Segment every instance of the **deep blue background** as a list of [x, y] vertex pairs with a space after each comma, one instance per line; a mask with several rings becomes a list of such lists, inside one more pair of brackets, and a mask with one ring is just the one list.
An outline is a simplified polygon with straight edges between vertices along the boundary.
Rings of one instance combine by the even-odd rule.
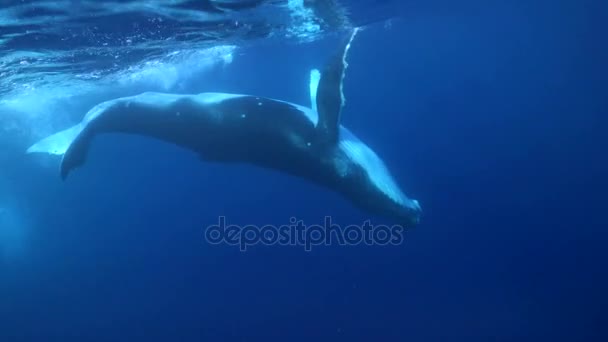
[[[606, 175], [608, 161], [605, 146], [607, 104], [605, 31], [600, 27], [604, 6], [592, 1], [564, 2], [493, 1], [480, 3], [429, 2], [419, 6], [404, 3], [405, 17], [388, 27], [373, 27], [362, 33], [351, 51], [346, 87], [348, 102], [343, 123], [381, 154], [407, 192], [420, 200], [425, 212], [421, 226], [407, 233], [402, 247], [319, 247], [308, 253], [293, 247], [256, 247], [243, 254], [231, 246], [210, 246], [203, 241], [203, 228], [225, 214], [232, 223], [285, 223], [293, 215], [313, 224], [329, 213], [341, 224], [359, 223], [368, 217], [334, 194], [291, 177], [251, 167], [202, 164], [188, 152], [136, 137], [111, 136], [96, 140], [88, 164], [65, 183], [59, 182], [56, 171], [39, 168], [37, 162], [25, 157], [18, 176], [23, 194], [35, 198], [37, 229], [31, 237], [32, 255], [27, 260], [6, 266], [8, 277], [1, 279], [0, 341], [189, 341], [212, 340], [239, 341], [305, 340], [348, 341], [409, 341], [606, 340], [608, 277]], [[311, 46], [261, 46], [236, 59], [228, 73], [214, 75], [218, 82], [208, 90], [257, 93], [307, 104], [307, 70], [323, 61], [329, 41]]]

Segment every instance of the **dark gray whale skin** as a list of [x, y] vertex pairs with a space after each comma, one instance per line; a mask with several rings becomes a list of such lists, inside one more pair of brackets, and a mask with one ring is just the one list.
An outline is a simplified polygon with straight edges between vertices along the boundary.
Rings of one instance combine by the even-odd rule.
[[82, 123], [82, 129], [65, 153], [61, 165], [61, 175], [64, 180], [72, 170], [84, 164], [90, 143], [95, 136], [105, 133], [120, 133], [133, 134], [156, 138], [195, 151], [204, 161], [229, 163], [234, 162], [248, 163], [294, 175], [311, 181], [340, 193], [361, 208], [376, 214], [393, 218], [401, 224], [410, 226], [418, 222], [421, 208], [416, 201], [408, 198], [401, 192], [378, 156], [344, 127], [340, 127], [340, 140], [335, 144], [319, 143], [315, 112], [310, 109], [289, 103], [272, 99], [239, 94], [206, 93], [194, 95], [180, 95], [157, 93], [144, 93], [136, 96], [117, 99], [103, 103], [89, 111], [92, 115]]
[[[300, 177], [341, 194], [355, 205], [370, 213], [388, 218], [401, 225], [411, 227], [418, 224], [421, 214], [420, 204], [402, 192], [384, 163], [375, 152], [339, 123], [340, 114], [344, 101], [342, 94], [342, 82], [346, 66], [345, 57], [350, 43], [344, 43], [335, 58], [329, 62], [321, 75], [313, 109], [280, 100], [249, 95], [218, 93], [186, 94], [173, 94], [149, 92], [134, 96], [115, 99], [100, 104], [91, 109], [80, 124], [69, 130], [74, 135], [63, 156], [60, 169], [61, 179], [66, 179], [69, 173], [85, 163], [91, 141], [98, 135], [106, 133], [125, 133], [155, 138], [194, 151], [203, 161], [227, 163], [246, 163]], [[39, 152], [42, 148], [35, 145], [30, 150]], [[46, 141], [58, 140], [50, 136]]]

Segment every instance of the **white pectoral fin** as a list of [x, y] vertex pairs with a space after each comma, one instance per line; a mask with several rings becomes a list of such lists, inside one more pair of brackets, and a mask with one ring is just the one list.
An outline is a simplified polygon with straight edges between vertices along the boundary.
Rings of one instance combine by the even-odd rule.
[[317, 69], [313, 69], [310, 73], [310, 93], [311, 107], [315, 113], [316, 111], [317, 113], [317, 93], [321, 76], [321, 72]]
[[82, 125], [78, 124], [62, 131], [56, 133], [41, 140], [37, 142], [27, 149], [26, 153], [44, 153], [54, 155], [63, 155], [76, 137], [82, 130]]
[[317, 128], [321, 134], [328, 143], [336, 143], [339, 139], [340, 112], [345, 104], [345, 98], [343, 92], [343, 86], [346, 70], [348, 65], [347, 60], [348, 53], [352, 43], [357, 34], [358, 29], [354, 29], [348, 37], [348, 38], [341, 41], [334, 56], [330, 59], [321, 73], [317, 91], [316, 101], [319, 118]]

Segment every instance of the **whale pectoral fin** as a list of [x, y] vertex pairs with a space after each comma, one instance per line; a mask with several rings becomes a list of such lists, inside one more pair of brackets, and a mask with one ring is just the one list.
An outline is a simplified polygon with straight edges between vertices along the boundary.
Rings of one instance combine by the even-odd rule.
[[317, 105], [317, 93], [321, 76], [321, 72], [317, 69], [312, 69], [310, 75], [310, 92], [311, 108], [312, 108], [314, 112], [318, 112]]
[[319, 118], [317, 125], [317, 129], [322, 140], [327, 143], [337, 143], [339, 136], [339, 124], [341, 111], [345, 103], [345, 98], [343, 92], [343, 83], [347, 66], [347, 55], [351, 45], [359, 29], [354, 29], [349, 38], [342, 42], [337, 53], [329, 62], [325, 67], [321, 74], [316, 93], [316, 105]]

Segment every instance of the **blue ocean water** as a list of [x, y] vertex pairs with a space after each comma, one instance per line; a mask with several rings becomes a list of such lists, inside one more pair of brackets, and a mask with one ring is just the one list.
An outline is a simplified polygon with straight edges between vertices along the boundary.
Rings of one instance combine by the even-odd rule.
[[[3, 1], [0, 10], [0, 341], [533, 341], [544, 340], [605, 341], [607, 337], [608, 270], [606, 117], [608, 106], [605, 38], [606, 5], [598, 1], [225, 1], [39, 1]], [[25, 154], [28, 145], [79, 121], [89, 108], [102, 101], [152, 90], [181, 93], [215, 91], [257, 94], [307, 104], [309, 70], [324, 65], [340, 33], [351, 27], [363, 27], [352, 47], [344, 87], [347, 102], [341, 121], [380, 154], [406, 192], [419, 200], [424, 212], [419, 226], [406, 230], [400, 245], [316, 246], [307, 252], [302, 246], [253, 245], [244, 252], [234, 245], [208, 243], [203, 232], [221, 216], [238, 225], [287, 224], [292, 217], [317, 225], [328, 215], [339, 225], [360, 224], [366, 220], [388, 225], [392, 222], [357, 209], [339, 195], [299, 179], [253, 166], [205, 163], [176, 146], [140, 137], [116, 135], [96, 139], [86, 165], [64, 182], [60, 180], [58, 156]]]

